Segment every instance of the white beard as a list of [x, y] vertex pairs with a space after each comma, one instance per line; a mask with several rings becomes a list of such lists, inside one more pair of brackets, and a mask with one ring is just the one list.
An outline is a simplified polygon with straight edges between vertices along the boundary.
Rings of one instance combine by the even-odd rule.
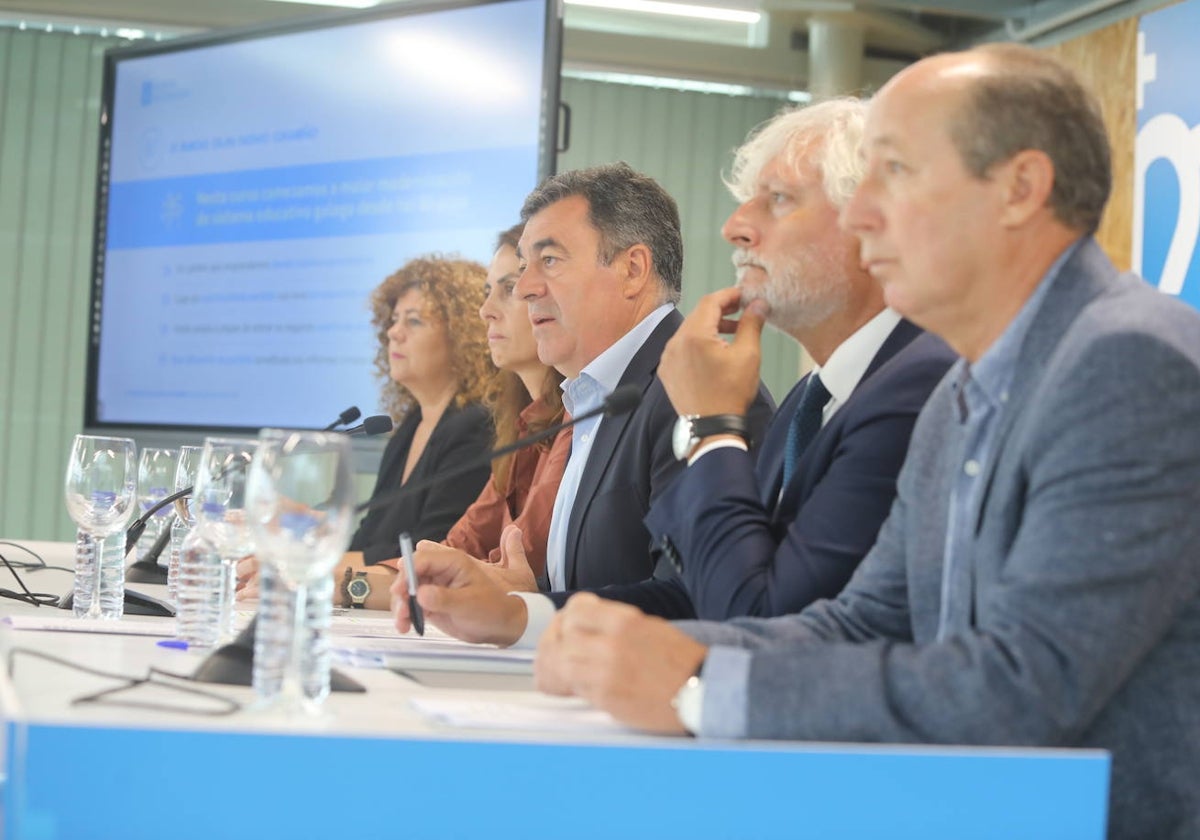
[[[733, 255], [738, 287], [741, 291], [743, 309], [751, 300], [762, 299], [770, 306], [767, 321], [780, 330], [792, 334], [804, 331], [826, 320], [847, 304], [847, 286], [843, 273], [843, 254], [806, 246], [794, 251], [788, 259], [767, 261], [747, 249], [736, 249]], [[750, 266], [758, 266], [766, 281], [747, 287], [746, 278]]]

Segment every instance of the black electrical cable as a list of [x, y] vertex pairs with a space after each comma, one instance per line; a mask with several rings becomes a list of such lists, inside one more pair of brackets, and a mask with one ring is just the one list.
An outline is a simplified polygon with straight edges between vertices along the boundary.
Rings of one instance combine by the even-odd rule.
[[[117, 680], [122, 684], [75, 698], [71, 701], [72, 705], [96, 704], [215, 717], [230, 715], [242, 710], [242, 704], [231, 698], [206, 690], [155, 678], [156, 676], [191, 681], [190, 676], [178, 674], [151, 666], [144, 677], [136, 677], [104, 671], [40, 651], [24, 648], [13, 648], [9, 651], [7, 666], [10, 678], [14, 677], [14, 658], [18, 654], [43, 660], [94, 676]], [[150, 685], [215, 702], [220, 705], [214, 709], [201, 709], [135, 700], [111, 699], [114, 695], [146, 685]]]
[[[0, 597], [16, 600], [36, 606], [51, 605], [57, 605], [60, 596], [55, 593], [35, 593], [28, 588], [12, 563], [0, 552], [0, 561], [13, 575], [22, 591], [18, 592], [4, 588], [0, 588]], [[21, 546], [14, 546], [24, 550], [41, 560], [35, 553]], [[44, 561], [34, 569], [49, 568]]]

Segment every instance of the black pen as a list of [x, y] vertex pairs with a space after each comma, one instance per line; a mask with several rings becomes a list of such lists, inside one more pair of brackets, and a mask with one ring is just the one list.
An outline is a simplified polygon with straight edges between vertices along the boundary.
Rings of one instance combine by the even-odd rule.
[[424, 619], [423, 612], [417, 601], [417, 579], [413, 559], [413, 544], [409, 534], [405, 532], [399, 535], [400, 548], [408, 584], [408, 604], [411, 624], [418, 635], [424, 636]]

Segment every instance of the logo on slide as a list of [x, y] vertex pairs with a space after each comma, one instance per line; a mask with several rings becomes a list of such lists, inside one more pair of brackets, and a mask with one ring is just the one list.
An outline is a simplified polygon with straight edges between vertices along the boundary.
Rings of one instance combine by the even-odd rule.
[[1196, 259], [1196, 242], [1200, 234], [1200, 97], [1194, 82], [1200, 72], [1200, 59], [1189, 36], [1200, 28], [1200, 2], [1192, 1], [1143, 17], [1138, 31], [1137, 82], [1136, 97], [1138, 129], [1135, 144], [1132, 268], [1164, 292], [1178, 296], [1200, 308], [1200, 268]]

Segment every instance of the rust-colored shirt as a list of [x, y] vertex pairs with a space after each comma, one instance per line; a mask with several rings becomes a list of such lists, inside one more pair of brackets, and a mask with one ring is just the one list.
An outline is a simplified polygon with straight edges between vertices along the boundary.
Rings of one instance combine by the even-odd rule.
[[[547, 540], [555, 498], [571, 449], [571, 428], [559, 432], [548, 449], [535, 445], [515, 452], [511, 468], [507, 493], [501, 494], [490, 479], [476, 500], [450, 530], [444, 543], [478, 558], [497, 563], [500, 557], [500, 535], [509, 522], [520, 526], [527, 559], [535, 574], [541, 576], [545, 569]], [[524, 436], [527, 432], [529, 421], [544, 410], [544, 405], [539, 399], [526, 407], [518, 418], [519, 435]]]

